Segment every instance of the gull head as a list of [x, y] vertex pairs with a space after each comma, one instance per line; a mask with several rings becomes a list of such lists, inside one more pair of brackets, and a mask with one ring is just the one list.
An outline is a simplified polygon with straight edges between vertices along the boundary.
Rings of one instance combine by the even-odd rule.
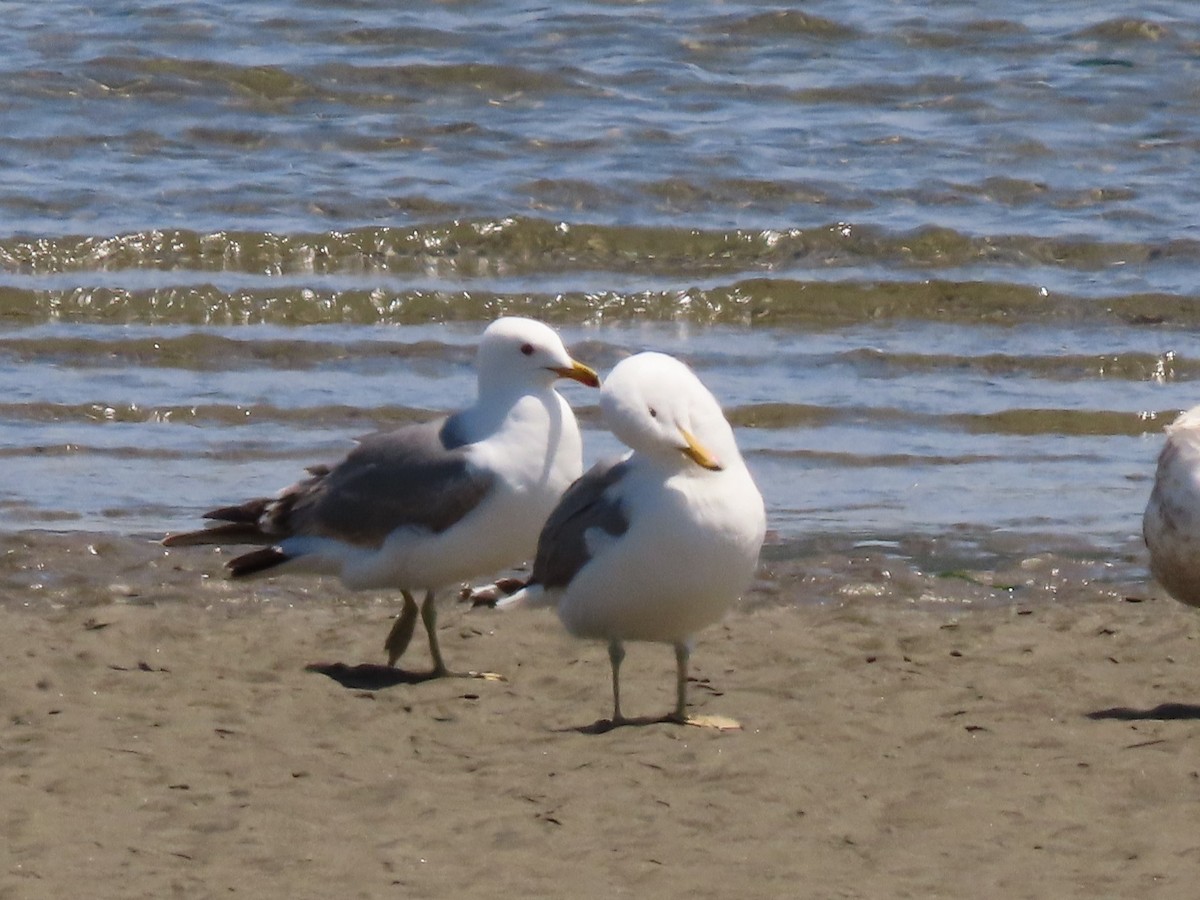
[[558, 335], [552, 328], [536, 320], [519, 317], [502, 317], [492, 322], [483, 333], [477, 350], [477, 369], [481, 389], [514, 386], [535, 386], [548, 385], [558, 378], [569, 378], [591, 387], [599, 387], [600, 381], [595, 371], [571, 357]]
[[606, 378], [601, 395], [601, 409], [606, 423], [617, 437], [637, 452], [671, 466], [718, 472], [741, 461], [732, 430], [716, 399], [684, 363], [664, 353], [644, 352], [621, 361]]

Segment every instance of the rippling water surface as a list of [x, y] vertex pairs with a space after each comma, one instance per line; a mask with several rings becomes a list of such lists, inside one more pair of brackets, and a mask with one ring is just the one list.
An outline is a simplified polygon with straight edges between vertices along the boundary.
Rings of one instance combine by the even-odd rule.
[[[0, 43], [0, 371], [6, 389], [0, 400], [0, 528], [150, 535], [190, 525], [204, 507], [287, 484], [306, 463], [338, 456], [351, 436], [453, 407], [472, 391], [471, 346], [487, 320], [506, 311], [537, 315], [557, 325], [579, 357], [605, 369], [631, 349], [658, 348], [687, 358], [725, 403], [768, 500], [776, 558], [823, 547], [912, 549], [914, 540], [940, 542], [967, 559], [1084, 554], [1142, 573], [1137, 536], [1163, 423], [1195, 401], [1200, 143], [1200, 25], [1190, 3], [1022, 2], [651, 3], [413, 3], [76, 4], [14, 4]], [[567, 387], [586, 424], [589, 458], [615, 449], [598, 424], [594, 394]]]

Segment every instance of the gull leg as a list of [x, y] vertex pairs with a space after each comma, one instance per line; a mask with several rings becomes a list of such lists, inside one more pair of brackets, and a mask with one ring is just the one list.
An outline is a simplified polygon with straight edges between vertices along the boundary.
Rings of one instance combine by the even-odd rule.
[[[425, 624], [425, 634], [430, 640], [430, 654], [433, 659], [433, 669], [429, 678], [444, 678], [449, 675], [465, 678], [480, 678], [486, 682], [503, 682], [504, 678], [495, 672], [451, 672], [442, 658], [442, 649], [438, 645], [438, 614], [437, 599], [432, 590], [425, 590], [425, 600], [421, 600], [421, 622]], [[388, 665], [394, 665], [413, 638], [413, 632], [416, 627], [416, 602], [406, 589], [401, 591], [404, 596], [404, 608], [383, 645], [388, 652]]]
[[691, 648], [688, 641], [674, 642], [675, 659], [676, 657], [677, 695], [676, 706], [673, 714], [669, 717], [675, 721], [683, 723], [688, 721], [686, 710], [686, 703], [688, 668]]
[[434, 590], [428, 590], [420, 610], [421, 615], [427, 634], [430, 652], [433, 662], [433, 676], [440, 677], [450, 674], [443, 660], [437, 638], [436, 631], [437, 613]]
[[396, 662], [408, 647], [414, 632], [418, 614], [418, 607], [412, 595], [406, 590], [401, 590], [405, 605], [397, 618], [385, 642], [384, 647], [388, 655], [388, 666], [395, 666]]
[[[439, 678], [448, 676], [476, 678], [489, 681], [504, 681], [504, 676], [491, 672], [471, 672], [459, 673], [450, 671], [445, 664], [441, 653], [436, 631], [437, 615], [435, 591], [428, 589], [420, 608], [420, 615], [426, 629], [433, 666], [430, 678]], [[412, 625], [409, 629], [411, 637]]]
[[622, 724], [626, 721], [621, 713], [620, 706], [619, 669], [625, 655], [623, 644], [618, 640], [614, 639], [608, 643], [608, 652], [610, 660], [612, 675], [613, 707], [612, 722], [614, 726]]
[[686, 711], [686, 700], [688, 673], [688, 667], [692, 646], [691, 639], [674, 643], [677, 671], [677, 699], [675, 711], [666, 717], [667, 721], [696, 726], [712, 728], [723, 731], [740, 730], [742, 726], [734, 719], [718, 715], [689, 716]]

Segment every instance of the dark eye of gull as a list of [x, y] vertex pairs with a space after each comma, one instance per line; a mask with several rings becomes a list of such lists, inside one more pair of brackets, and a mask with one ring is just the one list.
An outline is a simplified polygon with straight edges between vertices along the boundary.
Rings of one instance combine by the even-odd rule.
[[526, 356], [531, 356], [534, 352], [534, 348], [532, 344], [528, 343], [524, 343], [520, 348], [521, 353]]
[[657, 418], [657, 412], [655, 408], [651, 407], [649, 409], [649, 415], [653, 418]]

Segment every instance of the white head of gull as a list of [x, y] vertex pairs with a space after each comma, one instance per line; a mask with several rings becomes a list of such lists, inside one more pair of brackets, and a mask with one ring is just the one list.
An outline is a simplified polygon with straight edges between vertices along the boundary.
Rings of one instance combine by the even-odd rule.
[[683, 362], [661, 353], [640, 353], [616, 365], [600, 392], [604, 422], [633, 451], [618, 461], [598, 463], [567, 491], [542, 530], [532, 575], [525, 587], [499, 602], [498, 606], [553, 605], [571, 635], [607, 642], [612, 670], [613, 724], [626, 722], [621, 710], [619, 672], [627, 641], [666, 642], [674, 646], [677, 664], [676, 705], [669, 720], [708, 724], [686, 714], [687, 669], [695, 633], [720, 620], [753, 578], [766, 527], [764, 502], [741, 456], [731, 428], [715, 398]]
[[166, 546], [202, 544], [264, 544], [226, 564], [233, 577], [301, 572], [335, 575], [350, 589], [400, 589], [405, 605], [385, 643], [389, 664], [394, 665], [411, 640], [419, 611], [411, 592], [426, 592], [420, 611], [428, 636], [434, 675], [448, 674], [436, 637], [436, 592], [441, 588], [508, 567], [532, 555], [539, 532], [562, 492], [582, 471], [582, 440], [572, 409], [552, 386], [559, 377], [597, 387], [597, 373], [572, 359], [556, 332], [540, 321], [506, 316], [487, 326], [477, 350], [478, 397], [470, 407], [433, 421], [367, 436], [337, 464], [312, 466], [308, 477], [272, 496], [210, 511], [204, 517], [223, 523], [200, 530], [166, 537]]
[[1143, 536], [1149, 552], [1151, 573], [1173, 598], [1188, 605], [1200, 607], [1200, 405], [1181, 414], [1166, 429], [1166, 441], [1158, 460], [1155, 482], [1143, 518]]

